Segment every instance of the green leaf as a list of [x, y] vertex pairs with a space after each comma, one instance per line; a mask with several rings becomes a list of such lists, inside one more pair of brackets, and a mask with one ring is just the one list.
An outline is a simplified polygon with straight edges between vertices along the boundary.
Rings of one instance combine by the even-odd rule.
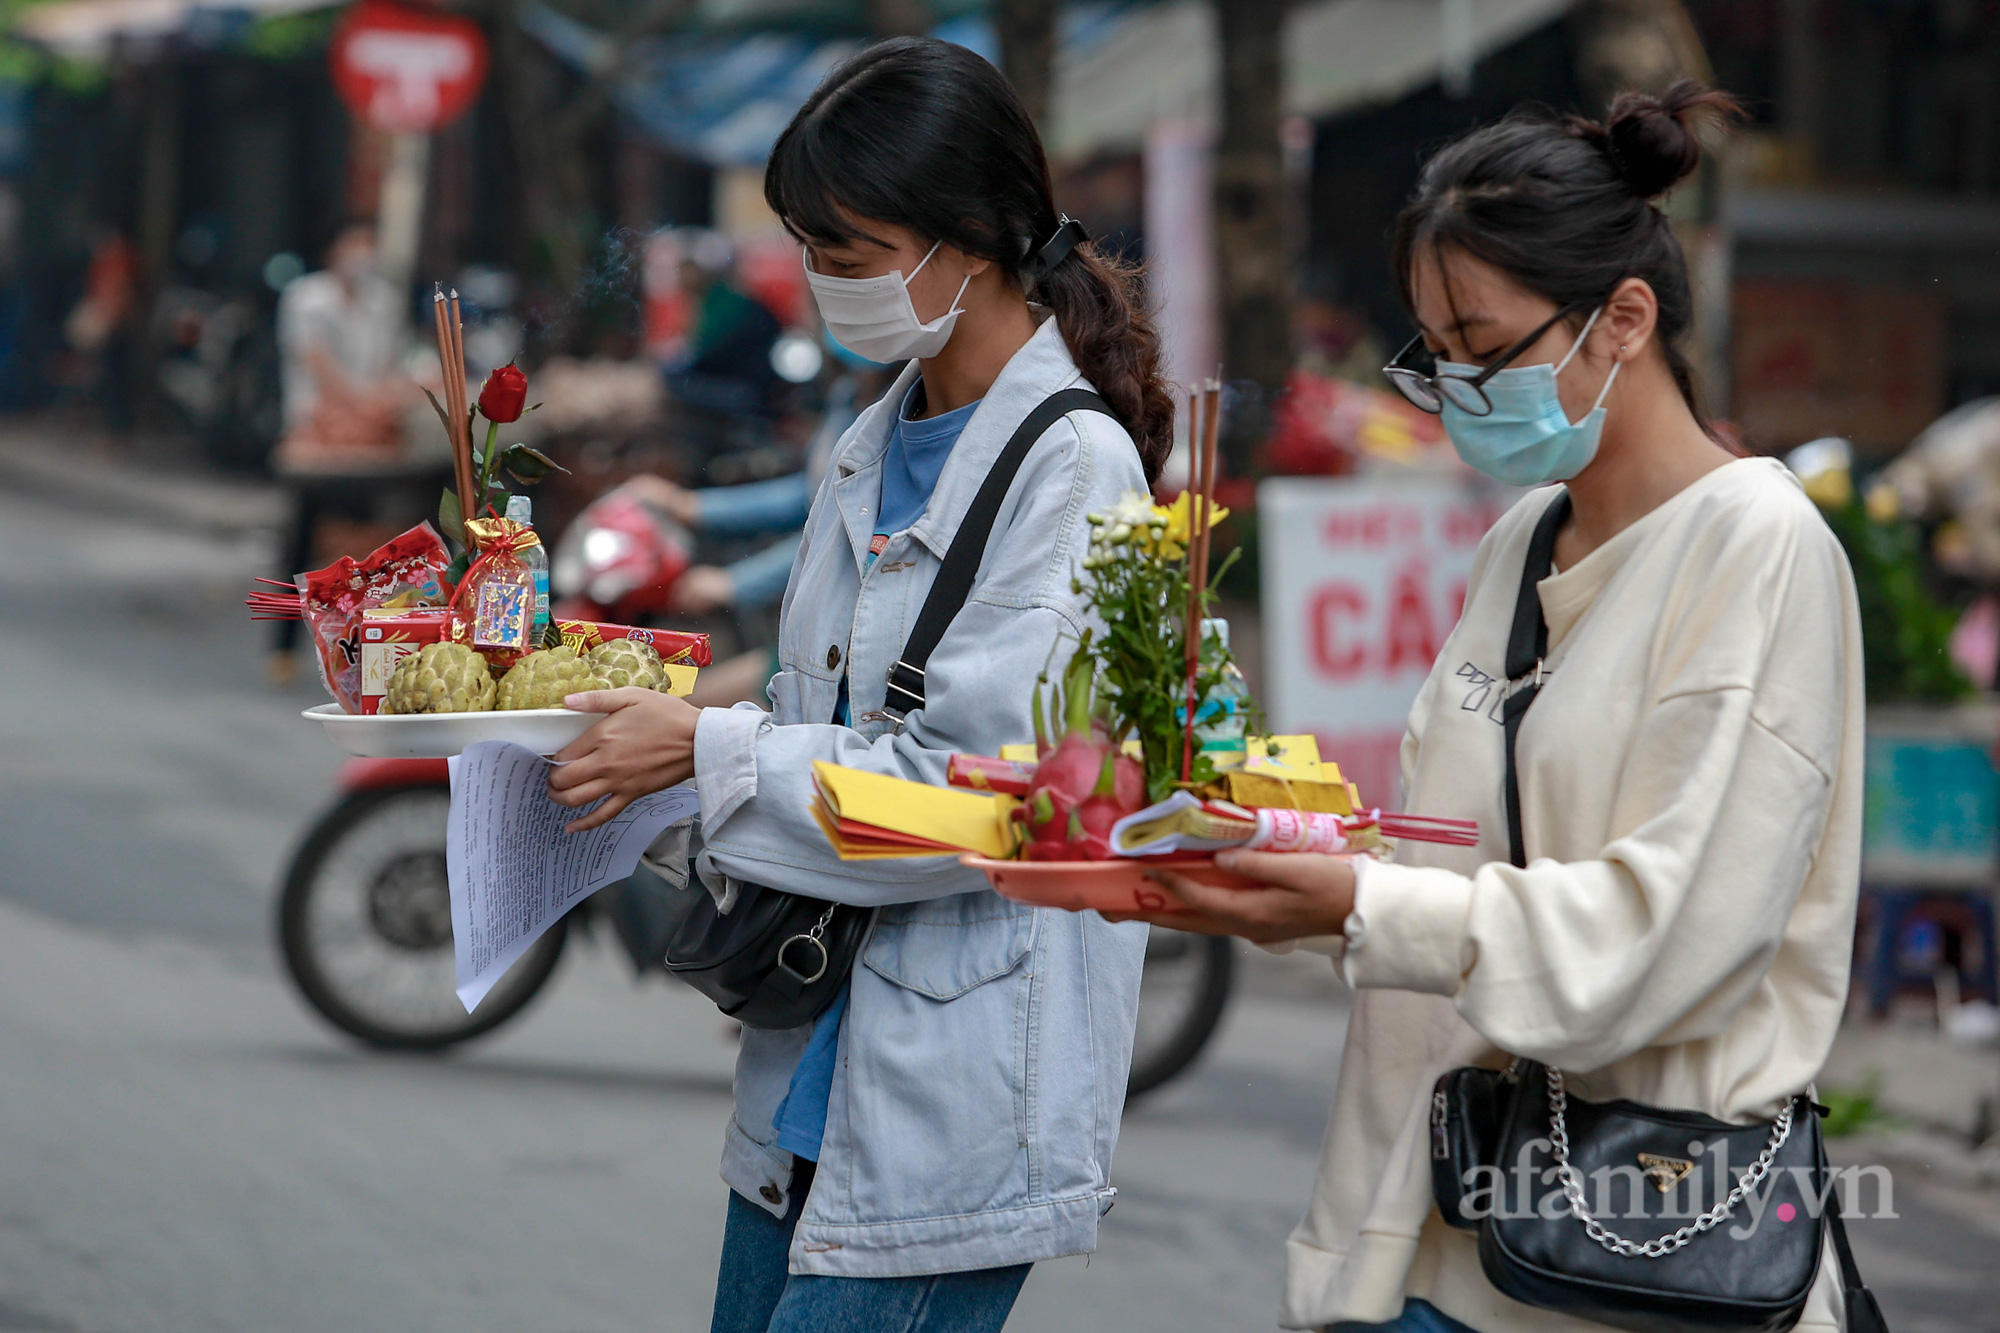
[[523, 443], [516, 443], [499, 455], [500, 465], [523, 484], [533, 484], [543, 479], [551, 472], [561, 472], [567, 475], [569, 471], [541, 452]]
[[445, 535], [455, 541], [462, 547], [467, 545], [463, 524], [463, 515], [459, 496], [452, 488], [445, 488], [442, 492], [438, 510], [439, 527]]

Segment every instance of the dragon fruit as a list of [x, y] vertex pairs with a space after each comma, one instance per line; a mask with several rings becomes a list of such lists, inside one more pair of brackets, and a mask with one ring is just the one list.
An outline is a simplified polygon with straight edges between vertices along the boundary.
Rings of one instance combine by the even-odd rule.
[[1038, 763], [1025, 801], [1014, 814], [1026, 827], [1025, 859], [1040, 861], [1109, 859], [1111, 826], [1119, 819], [1146, 806], [1144, 768], [1121, 751], [1107, 727], [1093, 718], [1094, 665], [1086, 651], [1077, 653], [1049, 701], [1051, 716], [1061, 719], [1064, 733], [1051, 744], [1052, 727], [1044, 721], [1042, 685], [1037, 683], [1034, 705]]

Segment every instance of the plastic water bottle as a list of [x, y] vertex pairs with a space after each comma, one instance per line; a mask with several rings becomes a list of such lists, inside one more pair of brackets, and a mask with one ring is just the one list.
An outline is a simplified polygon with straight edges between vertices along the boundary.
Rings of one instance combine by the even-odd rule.
[[[1228, 771], [1242, 766], [1246, 759], [1249, 687], [1233, 662], [1224, 663], [1221, 679], [1206, 694], [1195, 715], [1194, 739], [1201, 752], [1208, 755], [1218, 771]], [[1203, 658], [1213, 661], [1208, 649], [1208, 641], [1213, 635], [1225, 653], [1230, 645], [1227, 620], [1203, 619], [1201, 625]]]
[[[545, 546], [539, 543], [520, 553], [532, 573], [535, 585], [535, 606], [530, 643], [539, 648], [550, 623], [550, 604], [549, 557]], [[532, 528], [532, 507], [530, 497], [519, 494], [509, 495], [506, 510], [507, 519]]]

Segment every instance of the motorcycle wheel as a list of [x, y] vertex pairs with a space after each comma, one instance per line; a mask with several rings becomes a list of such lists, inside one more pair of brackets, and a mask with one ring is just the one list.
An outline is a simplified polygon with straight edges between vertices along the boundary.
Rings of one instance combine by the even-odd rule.
[[1198, 935], [1152, 927], [1147, 942], [1133, 1055], [1127, 1090], [1128, 1100], [1149, 1093], [1184, 1072], [1200, 1054], [1219, 1026], [1232, 990], [1235, 960], [1232, 942], [1228, 937]]
[[499, 981], [472, 1014], [457, 999], [445, 851], [449, 793], [439, 786], [414, 786], [360, 791], [344, 798], [309, 832], [286, 874], [278, 906], [278, 944], [288, 972], [307, 1002], [334, 1026], [374, 1046], [412, 1050], [439, 1050], [487, 1033], [515, 1016], [542, 991], [557, 965], [566, 941], [567, 917], [550, 928]]

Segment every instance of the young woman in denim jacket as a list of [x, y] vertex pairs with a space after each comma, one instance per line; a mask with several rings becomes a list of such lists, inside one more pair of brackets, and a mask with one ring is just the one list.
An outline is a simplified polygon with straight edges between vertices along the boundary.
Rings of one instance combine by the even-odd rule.
[[[550, 785], [570, 805], [610, 798], [582, 823], [602, 823], [634, 796], [693, 778], [702, 800], [701, 877], [724, 900], [739, 881], [882, 909], [841, 1002], [809, 1028], [744, 1032], [722, 1174], [732, 1189], [713, 1327], [733, 1333], [850, 1329], [876, 1333], [999, 1330], [1033, 1261], [1093, 1250], [1121, 1114], [1146, 928], [1007, 902], [951, 858], [841, 862], [809, 815], [816, 759], [941, 785], [950, 755], [1029, 739], [1031, 687], [1053, 651], [1088, 627], [1072, 582], [1092, 513], [1150, 485], [1170, 444], [1172, 402], [1157, 372], [1158, 345], [1128, 271], [1098, 254], [1054, 208], [1043, 148], [1015, 93], [983, 58], [932, 39], [896, 39], [868, 49], [828, 76], [775, 145], [766, 198], [796, 237], [829, 331], [862, 356], [911, 364], [843, 438], [816, 498], [785, 599], [770, 714], [751, 705], [701, 711], [651, 691], [613, 690], [571, 701], [609, 715], [566, 754]], [[1116, 414], [1074, 411], [1045, 432], [1025, 460], [998, 515], [974, 589], [928, 663], [926, 704], [900, 725], [884, 709], [885, 684], [964, 512], [1013, 430], [1053, 392], [1091, 387]]]

